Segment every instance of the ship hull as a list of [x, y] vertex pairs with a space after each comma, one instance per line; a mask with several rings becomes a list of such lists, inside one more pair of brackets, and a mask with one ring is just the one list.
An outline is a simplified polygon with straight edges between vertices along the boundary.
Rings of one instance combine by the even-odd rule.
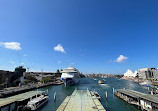
[[65, 86], [73, 86], [77, 84], [78, 84], [79, 80], [80, 79], [74, 78], [62, 78], [63, 82], [64, 82]]

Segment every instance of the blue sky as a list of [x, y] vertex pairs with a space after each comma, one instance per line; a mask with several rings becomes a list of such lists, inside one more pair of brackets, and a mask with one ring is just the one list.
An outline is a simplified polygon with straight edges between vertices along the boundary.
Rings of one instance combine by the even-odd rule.
[[158, 0], [85, 0], [13, 0], [1, 0], [0, 3], [0, 70], [14, 70], [15, 67], [23, 63], [25, 67], [29, 67], [31, 71], [39, 71], [43, 68], [43, 71], [56, 71], [56, 69], [66, 68], [71, 65], [77, 68], [84, 73], [102, 73], [123, 74], [127, 69], [136, 70], [140, 68], [151, 67], [158, 67], [158, 52], [157, 48], [158, 38]]

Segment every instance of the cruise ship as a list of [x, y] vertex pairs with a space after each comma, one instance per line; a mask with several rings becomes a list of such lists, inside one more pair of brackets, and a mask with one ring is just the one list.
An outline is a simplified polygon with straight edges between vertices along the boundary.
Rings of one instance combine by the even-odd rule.
[[65, 69], [62, 71], [60, 72], [62, 73], [61, 78], [64, 82], [65, 84], [65, 86], [72, 86], [78, 83], [79, 82], [79, 78], [82, 78], [80, 76], [80, 72], [75, 68], [71, 66], [69, 66], [69, 67]]

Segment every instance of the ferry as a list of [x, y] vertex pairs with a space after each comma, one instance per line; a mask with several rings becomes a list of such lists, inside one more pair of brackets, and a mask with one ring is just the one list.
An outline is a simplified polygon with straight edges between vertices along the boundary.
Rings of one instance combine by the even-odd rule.
[[98, 84], [105, 84], [100, 80], [99, 79]]
[[49, 98], [47, 94], [44, 94], [40, 95], [40, 96], [30, 100], [27, 104], [26, 106], [26, 110], [29, 110], [34, 111], [38, 109], [48, 102], [48, 98]]
[[61, 70], [62, 75], [61, 76], [61, 80], [64, 82], [65, 86], [71, 86], [75, 85], [80, 81], [78, 80], [82, 77], [80, 77], [80, 72], [75, 68], [71, 66], [69, 66], [69, 67], [65, 69], [62, 71]]

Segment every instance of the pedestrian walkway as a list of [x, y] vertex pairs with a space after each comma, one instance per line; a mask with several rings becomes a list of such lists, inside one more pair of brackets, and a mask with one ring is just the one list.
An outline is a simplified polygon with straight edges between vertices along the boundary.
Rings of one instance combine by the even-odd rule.
[[63, 102], [59, 107], [57, 110], [58, 111], [106, 111], [103, 106], [102, 106], [100, 102], [96, 97], [92, 97], [89, 90], [75, 90], [72, 94], [71, 96], [66, 97], [66, 98]]

